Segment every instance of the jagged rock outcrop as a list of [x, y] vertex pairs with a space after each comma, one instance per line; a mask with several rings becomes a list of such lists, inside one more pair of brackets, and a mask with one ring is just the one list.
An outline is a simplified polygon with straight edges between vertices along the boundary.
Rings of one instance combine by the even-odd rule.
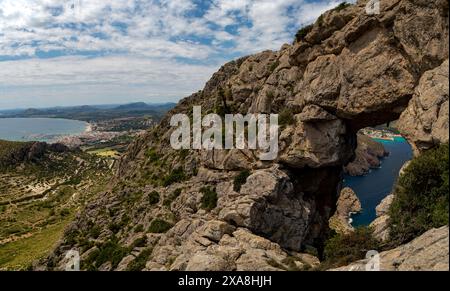
[[349, 221], [351, 213], [359, 213], [362, 209], [361, 204], [355, 192], [350, 188], [347, 187], [341, 190], [337, 204], [336, 211], [329, 221], [330, 228], [341, 234], [346, 234], [354, 230]]
[[366, 174], [372, 168], [378, 168], [381, 163], [380, 159], [388, 155], [389, 154], [384, 148], [382, 144], [363, 134], [357, 134], [357, 147], [355, 151], [355, 158], [352, 162], [345, 166], [344, 170], [348, 174], [352, 176], [360, 176]]
[[[353, 160], [358, 129], [397, 120], [417, 91], [416, 87], [423, 74], [441, 65], [448, 57], [448, 1], [390, 0], [382, 2], [380, 15], [366, 15], [364, 0], [344, 8], [329, 11], [319, 18], [306, 35], [291, 45], [285, 44], [279, 52], [266, 51], [225, 64], [200, 91], [182, 100], [166, 116], [158, 126], [132, 144], [118, 165], [116, 177], [109, 189], [88, 205], [71, 226], [55, 252], [44, 262], [48, 269], [59, 269], [66, 250], [76, 248], [89, 264], [83, 268], [124, 269], [143, 252], [142, 247], [133, 247], [133, 241], [145, 235], [145, 248], [153, 249], [142, 269], [216, 270], [279, 269], [300, 265], [298, 251], [323, 239], [328, 227], [328, 220], [334, 212], [342, 183], [343, 167]], [[174, 129], [169, 122], [172, 114], [183, 113], [192, 116], [193, 105], [201, 105], [203, 113], [283, 113], [285, 122], [281, 124], [278, 157], [272, 161], [259, 161], [257, 151], [243, 150], [175, 150], [170, 147], [169, 138]], [[96, 265], [95, 247], [100, 249], [106, 244], [116, 246], [125, 257], [119, 265], [114, 259]], [[238, 191], [234, 191], [234, 180], [242, 169], [249, 171], [250, 175]], [[99, 229], [94, 237], [91, 231], [95, 225]], [[133, 249], [128, 255], [123, 249]]]
[[5, 147], [5, 151], [0, 157], [0, 166], [3, 167], [12, 166], [16, 166], [22, 163], [27, 162], [33, 162], [42, 158], [47, 154], [54, 153], [59, 153], [68, 152], [69, 150], [67, 147], [61, 144], [49, 144], [42, 142], [25, 142], [21, 143], [17, 142], [13, 142], [1, 141], [3, 143], [0, 146]]
[[394, 199], [394, 194], [389, 194], [391, 195], [386, 196], [376, 208], [376, 219], [369, 225], [373, 230], [373, 236], [382, 241], [388, 240], [389, 236], [389, 214], [388, 216], [389, 209]]
[[[379, 253], [380, 271], [449, 271], [449, 227], [445, 226], [438, 229], [432, 229], [410, 242], [388, 251]], [[365, 259], [334, 270], [336, 271], [365, 271], [369, 260]]]
[[399, 121], [399, 128], [406, 137], [411, 143], [416, 154], [422, 151], [442, 143], [448, 143], [449, 139], [449, 86], [448, 82], [449, 78], [449, 61], [445, 60], [438, 68], [425, 72], [421, 78], [407, 109], [402, 114]]

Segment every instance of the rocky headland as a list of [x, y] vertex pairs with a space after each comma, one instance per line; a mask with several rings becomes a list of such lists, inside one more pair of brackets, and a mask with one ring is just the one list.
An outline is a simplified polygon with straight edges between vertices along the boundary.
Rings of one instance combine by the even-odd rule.
[[355, 156], [354, 160], [344, 167], [345, 173], [352, 176], [359, 176], [367, 174], [372, 168], [376, 168], [380, 167], [381, 163], [381, 159], [389, 155], [389, 151], [386, 151], [382, 143], [376, 141], [370, 137], [366, 135], [358, 133], [357, 136], [357, 146], [355, 152]]

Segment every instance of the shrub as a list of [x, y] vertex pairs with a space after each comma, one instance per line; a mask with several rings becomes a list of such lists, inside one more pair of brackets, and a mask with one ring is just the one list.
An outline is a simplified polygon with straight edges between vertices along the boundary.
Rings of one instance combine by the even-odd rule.
[[298, 42], [303, 41], [307, 34], [312, 30], [313, 26], [314, 25], [308, 25], [298, 30], [298, 31], [295, 36], [296, 41]]
[[113, 238], [101, 245], [100, 244], [98, 251], [94, 251], [94, 252], [90, 254], [85, 263], [87, 265], [86, 269], [96, 269], [102, 265], [107, 262], [111, 262], [112, 267], [116, 268], [122, 259], [128, 254], [130, 250], [121, 246], [118, 242], [116, 238]]
[[149, 160], [151, 162], [155, 162], [159, 160], [159, 158], [158, 154], [157, 154], [155, 149], [151, 148], [146, 151], [145, 155]]
[[147, 237], [143, 236], [144, 237], [140, 237], [135, 240], [134, 241], [131, 246], [132, 250], [133, 249], [137, 247], [142, 247], [146, 246], [147, 242]]
[[283, 126], [291, 125], [295, 123], [295, 120], [294, 115], [291, 109], [287, 108], [286, 108], [282, 110], [281, 111], [279, 114], [279, 123], [280, 127], [285, 127]]
[[209, 187], [205, 187], [200, 190], [200, 192], [204, 194], [203, 195], [201, 199], [201, 208], [209, 211], [213, 209], [217, 206], [217, 194], [215, 190]]
[[155, 204], [159, 203], [160, 199], [160, 194], [156, 191], [152, 191], [148, 196], [148, 200], [151, 205], [155, 205]]
[[134, 229], [134, 232], [137, 233], [141, 232], [145, 229], [144, 228], [142, 224], [138, 224]]
[[163, 186], [167, 187], [168, 186], [174, 183], [180, 182], [185, 180], [187, 178], [182, 168], [178, 168], [174, 170], [170, 173], [170, 174], [163, 178]]
[[95, 238], [93, 239], [97, 239], [100, 236], [101, 232], [100, 227], [96, 225], [94, 227], [93, 225], [89, 232], [90, 237]]
[[273, 72], [280, 64], [279, 60], [277, 60], [271, 64], [270, 69], [269, 67], [270, 72]]
[[404, 174], [400, 177], [395, 189], [395, 197], [389, 211], [390, 219], [390, 237], [391, 243], [398, 245], [409, 241], [430, 229], [448, 224], [449, 217], [449, 147], [447, 144], [425, 152], [411, 161], [410, 165], [406, 169]]
[[60, 212], [60, 216], [65, 217], [69, 215], [70, 215], [70, 210], [66, 208], [63, 208]]
[[322, 267], [331, 268], [342, 266], [358, 260], [364, 259], [366, 254], [370, 250], [377, 250], [379, 247], [379, 242], [373, 237], [372, 230], [367, 227], [359, 227], [354, 232], [347, 234], [336, 234], [325, 243], [324, 256], [325, 261], [323, 263]]
[[250, 172], [247, 170], [243, 170], [234, 178], [233, 187], [234, 191], [239, 192], [240, 190], [242, 185], [246, 183], [247, 178], [250, 176]]
[[111, 232], [115, 234], [119, 232], [121, 227], [120, 226], [119, 224], [114, 223], [110, 223], [108, 226], [108, 228]]
[[163, 205], [169, 207], [175, 199], [179, 197], [179, 195], [181, 195], [182, 190], [183, 189], [179, 188], [175, 190], [164, 200]]
[[142, 251], [127, 267], [126, 271], [133, 271], [135, 272], [140, 271], [145, 268], [146, 263], [151, 255], [153, 250], [150, 248], [149, 248]]
[[161, 219], [155, 218], [151, 223], [148, 230], [149, 233], [164, 233], [166, 232], [174, 226], [172, 224]]
[[333, 11], [337, 11], [338, 12], [345, 9], [353, 4], [348, 3], [344, 1], [345, 2], [340, 3], [337, 7], [333, 9]]

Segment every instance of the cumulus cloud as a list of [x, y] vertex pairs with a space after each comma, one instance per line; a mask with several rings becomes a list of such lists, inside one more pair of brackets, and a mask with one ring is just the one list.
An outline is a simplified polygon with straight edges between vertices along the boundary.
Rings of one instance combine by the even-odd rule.
[[[7, 98], [43, 98], [55, 94], [55, 88], [73, 88], [70, 98], [82, 98], [87, 94], [94, 98], [104, 98], [109, 89], [105, 86], [116, 87], [115, 92], [120, 91], [124, 98], [144, 98], [154, 96], [171, 96], [180, 98], [200, 88], [202, 84], [223, 61], [265, 49], [278, 49], [283, 43], [291, 42], [298, 27], [311, 22], [326, 10], [338, 5], [340, 1], [332, 0], [214, 0], [206, 1], [184, 0], [0, 0], [0, 104], [15, 103]], [[81, 89], [83, 85], [93, 91]], [[60, 95], [61, 100], [70, 97]]]

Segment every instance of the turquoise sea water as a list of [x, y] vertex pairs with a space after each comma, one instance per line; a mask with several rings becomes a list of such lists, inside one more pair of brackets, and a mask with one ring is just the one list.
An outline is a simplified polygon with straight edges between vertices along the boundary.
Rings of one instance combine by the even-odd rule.
[[400, 170], [404, 163], [412, 158], [412, 148], [403, 137], [396, 137], [394, 141], [380, 140], [376, 140], [382, 143], [390, 155], [382, 160], [381, 168], [377, 169], [372, 169], [367, 175], [355, 177], [347, 176], [345, 178], [344, 185], [350, 187], [355, 191], [361, 202], [363, 210], [361, 213], [352, 216], [353, 221], [351, 225], [356, 226], [369, 225], [376, 217], [376, 213], [375, 208], [386, 196], [390, 194], [397, 179]]
[[12, 141], [37, 141], [52, 142], [58, 137], [78, 134], [83, 133], [88, 125], [86, 122], [80, 121], [63, 119], [43, 118], [0, 118], [0, 139]]

